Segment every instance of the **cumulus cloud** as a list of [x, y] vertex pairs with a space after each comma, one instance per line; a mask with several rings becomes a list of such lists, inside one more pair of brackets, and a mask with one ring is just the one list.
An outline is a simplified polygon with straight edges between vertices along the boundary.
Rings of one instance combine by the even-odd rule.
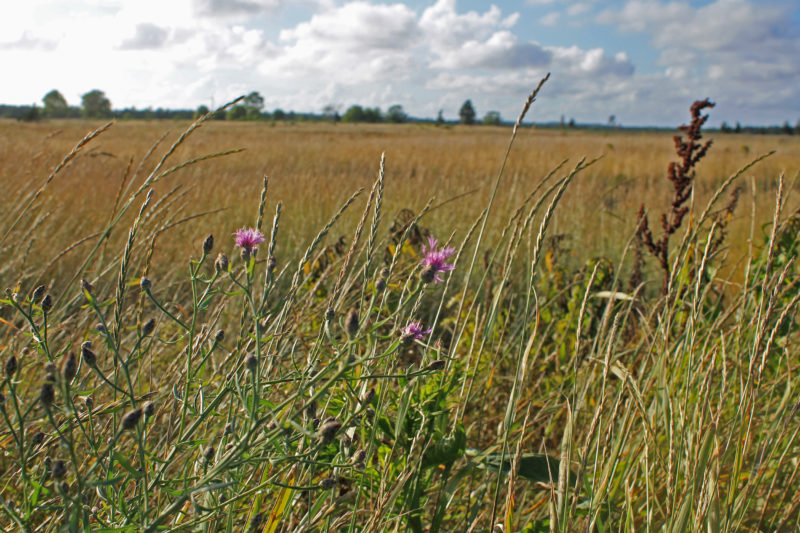
[[196, 13], [205, 16], [220, 16], [225, 17], [229, 16], [254, 15], [274, 10], [281, 6], [283, 0], [193, 0], [193, 5]]
[[25, 30], [18, 39], [4, 42], [0, 42], [0, 49], [9, 50], [35, 50], [46, 51], [55, 49], [57, 45], [57, 41], [50, 39], [35, 36], [32, 32]]
[[169, 34], [167, 30], [151, 23], [142, 23], [136, 25], [135, 34], [131, 37], [122, 41], [119, 48], [125, 50], [158, 49], [162, 47], [167, 41]]

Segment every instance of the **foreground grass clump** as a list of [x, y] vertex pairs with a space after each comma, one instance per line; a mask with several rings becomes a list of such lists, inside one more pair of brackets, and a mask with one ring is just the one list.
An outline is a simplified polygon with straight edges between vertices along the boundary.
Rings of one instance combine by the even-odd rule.
[[[660, 528], [678, 531], [794, 530], [798, 525], [798, 427], [796, 423], [797, 285], [798, 213], [786, 214], [783, 179], [779, 180], [773, 222], [745, 260], [741, 283], [721, 279], [730, 211], [716, 205], [742, 172], [733, 174], [672, 238], [672, 248], [648, 270], [641, 227], [630, 226], [621, 257], [562, 261], [548, 230], [565, 191], [592, 163], [557, 166], [519, 200], [490, 239], [486, 235], [504, 170], [499, 171], [486, 206], [461, 232], [433, 235], [426, 223], [431, 204], [387, 228], [384, 160], [371, 187], [353, 193], [296, 255], [284, 251], [282, 205], [267, 214], [268, 181], [250, 204], [252, 215], [231, 222], [227, 235], [196, 235], [190, 257], [165, 267], [170, 276], [153, 276], [153, 241], [177, 222], [169, 193], [159, 199], [152, 186], [192, 163], [165, 164], [199, 123], [189, 130], [142, 181], [120, 195], [112, 213], [88, 241], [77, 271], [50, 284], [35, 282], [42, 265], [18, 264], [20, 280], [2, 301], [2, 506], [5, 531], [490, 531], [499, 523], [504, 531], [557, 531]], [[37, 190], [21, 196], [20, 210], [2, 219], [2, 246], [23, 244], [8, 241], [40, 198]], [[351, 220], [339, 248], [324, 245], [329, 232]], [[114, 249], [107, 237], [128, 227], [123, 244]]]

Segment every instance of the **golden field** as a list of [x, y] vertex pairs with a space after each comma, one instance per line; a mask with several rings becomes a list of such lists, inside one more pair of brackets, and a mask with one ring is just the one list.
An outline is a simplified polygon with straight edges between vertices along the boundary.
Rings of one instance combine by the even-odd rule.
[[[510, 138], [511, 128], [414, 125], [287, 124], [206, 122], [181, 145], [165, 164], [164, 169], [199, 156], [237, 149], [244, 151], [194, 164], [165, 178], [155, 187], [155, 201], [169, 202], [175, 220], [225, 207], [224, 211], [204, 215], [188, 226], [180, 224], [161, 233], [155, 247], [156, 262], [185, 259], [206, 233], [223, 236], [242, 226], [252, 224], [265, 175], [270, 181], [265, 217], [271, 218], [276, 202], [283, 202], [278, 255], [295, 255], [298, 243], [308, 242], [344, 201], [360, 187], [369, 188], [377, 173], [381, 154], [386, 153], [385, 217], [392, 218], [403, 207], [418, 212], [432, 197], [434, 206], [448, 201], [447, 208], [433, 209], [421, 223], [445, 239], [452, 231], [461, 236], [484, 208]], [[573, 180], [552, 223], [551, 235], [566, 234], [565, 247], [582, 250], [581, 256], [604, 254], [616, 257], [634, 230], [639, 205], [646, 204], [653, 226], [671, 197], [670, 183], [665, 179], [667, 163], [676, 158], [670, 132], [589, 131], [524, 128], [520, 130], [502, 179], [490, 226], [496, 230], [545, 175], [566, 159], [565, 172], [581, 158], [600, 159]], [[100, 229], [111, 213], [124, 178], [140, 184], [188, 124], [168, 122], [123, 122], [118, 122], [85, 146], [75, 159], [55, 177], [15, 231], [26, 232], [36, 223], [29, 250], [12, 250], [29, 261], [49, 263], [68, 246]], [[759, 241], [760, 225], [771, 220], [778, 175], [784, 173], [791, 188], [800, 163], [800, 138], [789, 136], [724, 135], [706, 134], [715, 143], [699, 167], [694, 194], [702, 206], [723, 180], [758, 156], [774, 150], [775, 154], [754, 166], [737, 181], [741, 193], [728, 244], [738, 253], [747, 245], [753, 216]], [[29, 125], [5, 120], [0, 123], [0, 173], [3, 185], [2, 208], [8, 216], [21, 195], [40, 187], [59, 162], [85, 134], [103, 125], [96, 121], [48, 121]], [[65, 255], [43, 275], [57, 277], [74, 268], [82, 246], [91, 246], [91, 239]], [[789, 210], [798, 205], [792, 188], [786, 196]], [[354, 220], [361, 211], [358, 203], [344, 216]], [[330, 242], [349, 230], [333, 229]], [[111, 235], [111, 242], [121, 245], [124, 235]]]

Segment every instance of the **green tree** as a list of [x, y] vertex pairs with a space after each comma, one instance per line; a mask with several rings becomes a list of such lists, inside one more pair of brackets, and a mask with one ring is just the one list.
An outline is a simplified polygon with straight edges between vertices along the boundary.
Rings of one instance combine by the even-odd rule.
[[404, 123], [408, 121], [408, 116], [403, 109], [402, 105], [393, 105], [388, 108], [386, 114], [386, 118], [388, 122], [395, 123]]
[[197, 109], [194, 114], [194, 118], [197, 119], [209, 113], [209, 109], [208, 107], [204, 105], [200, 105]]
[[488, 111], [481, 122], [485, 125], [490, 125], [497, 126], [501, 125], [501, 117], [499, 111]]
[[462, 105], [459, 111], [460, 123], [467, 125], [471, 125], [475, 123], [476, 112], [470, 100], [468, 98]]
[[443, 110], [439, 109], [436, 121], [437, 126], [445, 124], [445, 120], [443, 116]]
[[260, 112], [264, 106], [264, 98], [256, 91], [249, 93], [244, 99], [243, 102], [244, 107], [248, 109], [254, 109]]
[[95, 89], [82, 95], [82, 108], [84, 116], [88, 118], [98, 118], [109, 117], [111, 114], [111, 103], [103, 91]]
[[66, 100], [60, 92], [54, 89], [47, 93], [42, 99], [44, 106], [44, 112], [46, 116], [53, 118], [61, 118], [66, 116], [68, 112], [68, 105]]
[[248, 109], [243, 105], [237, 105], [228, 110], [226, 119], [235, 121], [238, 120], [243, 120], [247, 117]]
[[285, 120], [286, 118], [286, 114], [282, 109], [278, 108], [279, 109], [275, 109], [272, 116], [273, 116], [273, 120]]
[[354, 105], [347, 109], [342, 117], [342, 122], [348, 122], [352, 123], [357, 122], [365, 122], [365, 114], [364, 109], [358, 105]]

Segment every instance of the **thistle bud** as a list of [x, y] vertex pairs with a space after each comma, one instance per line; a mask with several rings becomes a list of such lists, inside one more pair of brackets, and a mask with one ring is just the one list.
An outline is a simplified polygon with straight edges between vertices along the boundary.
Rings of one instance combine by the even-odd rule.
[[337, 483], [336, 479], [335, 479], [331, 477], [327, 477], [329, 478], [324, 478], [320, 483], [320, 488], [323, 490], [330, 490], [336, 487]]
[[32, 440], [33, 446], [37, 446], [42, 444], [44, 440], [45, 435], [42, 431], [38, 431], [33, 435]]
[[50, 294], [46, 294], [43, 298], [41, 302], [41, 307], [44, 313], [45, 313], [49, 312], [52, 308], [53, 304], [53, 300], [51, 295]]
[[88, 411], [92, 411], [94, 404], [93, 398], [91, 396], [87, 396], [84, 400], [85, 405]]
[[423, 283], [428, 284], [435, 280], [436, 270], [431, 264], [422, 270], [420, 274], [420, 278]]
[[372, 400], [373, 400], [375, 395], [375, 391], [374, 387], [369, 389], [361, 400], [361, 404], [364, 406], [371, 404]]
[[149, 418], [153, 416], [155, 411], [155, 407], [153, 402], [151, 401], [147, 401], [143, 406], [143, 412], [145, 416], [145, 417]]
[[435, 371], [442, 370], [445, 366], [445, 361], [441, 359], [438, 359], [433, 361], [426, 366], [424, 370], [427, 371]]
[[84, 279], [81, 279], [81, 289], [86, 292], [91, 294], [93, 292], [94, 288], [94, 287], [91, 283]]
[[53, 404], [55, 397], [55, 391], [52, 382], [47, 382], [41, 386], [39, 398], [41, 402], [45, 407], [49, 407]]
[[221, 329], [216, 332], [215, 337], [215, 342], [220, 343], [224, 340], [225, 334], [224, 330]]
[[249, 264], [249, 262], [254, 251], [247, 247], [243, 247], [240, 252], [240, 256], [242, 260], [244, 263]]
[[70, 488], [69, 484], [65, 481], [63, 481], [60, 486], [60, 487], [62, 494], [66, 494], [65, 495], [69, 493], [69, 488]]
[[217, 273], [224, 272], [228, 272], [229, 262], [228, 257], [223, 253], [220, 252], [217, 256], [214, 266]]
[[5, 371], [6, 375], [10, 378], [15, 374], [18, 368], [17, 358], [12, 354], [7, 360], [5, 366]]
[[214, 243], [214, 238], [212, 234], [209, 234], [204, 241], [202, 247], [204, 256], [205, 255], [207, 255], [212, 251]]
[[386, 287], [386, 281], [385, 279], [381, 277], [376, 281], [375, 286], [376, 292], [380, 293], [384, 291]]
[[36, 287], [33, 292], [31, 298], [32, 301], [39, 301], [43, 296], [45, 292], [46, 288], [44, 285], [39, 285], [41, 286]]
[[93, 367], [96, 365], [96, 354], [92, 351], [91, 346], [91, 341], [84, 341], [81, 346], [81, 353], [83, 360], [88, 366]]
[[322, 425], [319, 431], [320, 436], [324, 445], [332, 441], [335, 436], [342, 426], [341, 422], [334, 418], [328, 418]]
[[52, 477], [58, 480], [62, 479], [66, 473], [66, 466], [64, 460], [58, 460], [53, 463], [52, 472]]
[[212, 446], [208, 446], [204, 451], [204, 452], [203, 456], [207, 463], [209, 463], [213, 460], [215, 453], [215, 448]]
[[325, 315], [325, 320], [328, 322], [332, 321], [335, 315], [334, 309], [332, 307], [328, 307], [326, 310]]
[[151, 280], [148, 277], [144, 276], [140, 279], [140, 287], [143, 291], [148, 292], [150, 291], [152, 284]]
[[255, 372], [258, 366], [258, 360], [255, 355], [251, 353], [246, 356], [245, 360], [245, 364], [248, 370]]
[[263, 513], [259, 512], [254, 515], [251, 520], [249, 526], [249, 531], [257, 531], [261, 526], [264, 519]]
[[142, 336], [144, 337], [148, 336], [154, 331], [156, 322], [154, 318], [150, 318], [142, 327]]
[[359, 329], [359, 318], [357, 310], [353, 307], [348, 314], [345, 321], [345, 328], [347, 333], [349, 337], [354, 337], [357, 333]]
[[137, 408], [130, 411], [124, 415], [121, 421], [121, 430], [130, 430], [136, 427], [141, 418], [143, 413], [141, 408]]
[[48, 377], [52, 377], [54, 378], [57, 371], [57, 368], [55, 364], [51, 361], [47, 363], [46, 363], [44, 367], [44, 369]]
[[70, 352], [66, 357], [62, 367], [62, 376], [66, 382], [71, 382], [77, 373], [77, 361], [74, 352]]
[[107, 329], [106, 328], [102, 323], [98, 323], [95, 327], [95, 329], [98, 333], [102, 334], [106, 334], [107, 333]]

